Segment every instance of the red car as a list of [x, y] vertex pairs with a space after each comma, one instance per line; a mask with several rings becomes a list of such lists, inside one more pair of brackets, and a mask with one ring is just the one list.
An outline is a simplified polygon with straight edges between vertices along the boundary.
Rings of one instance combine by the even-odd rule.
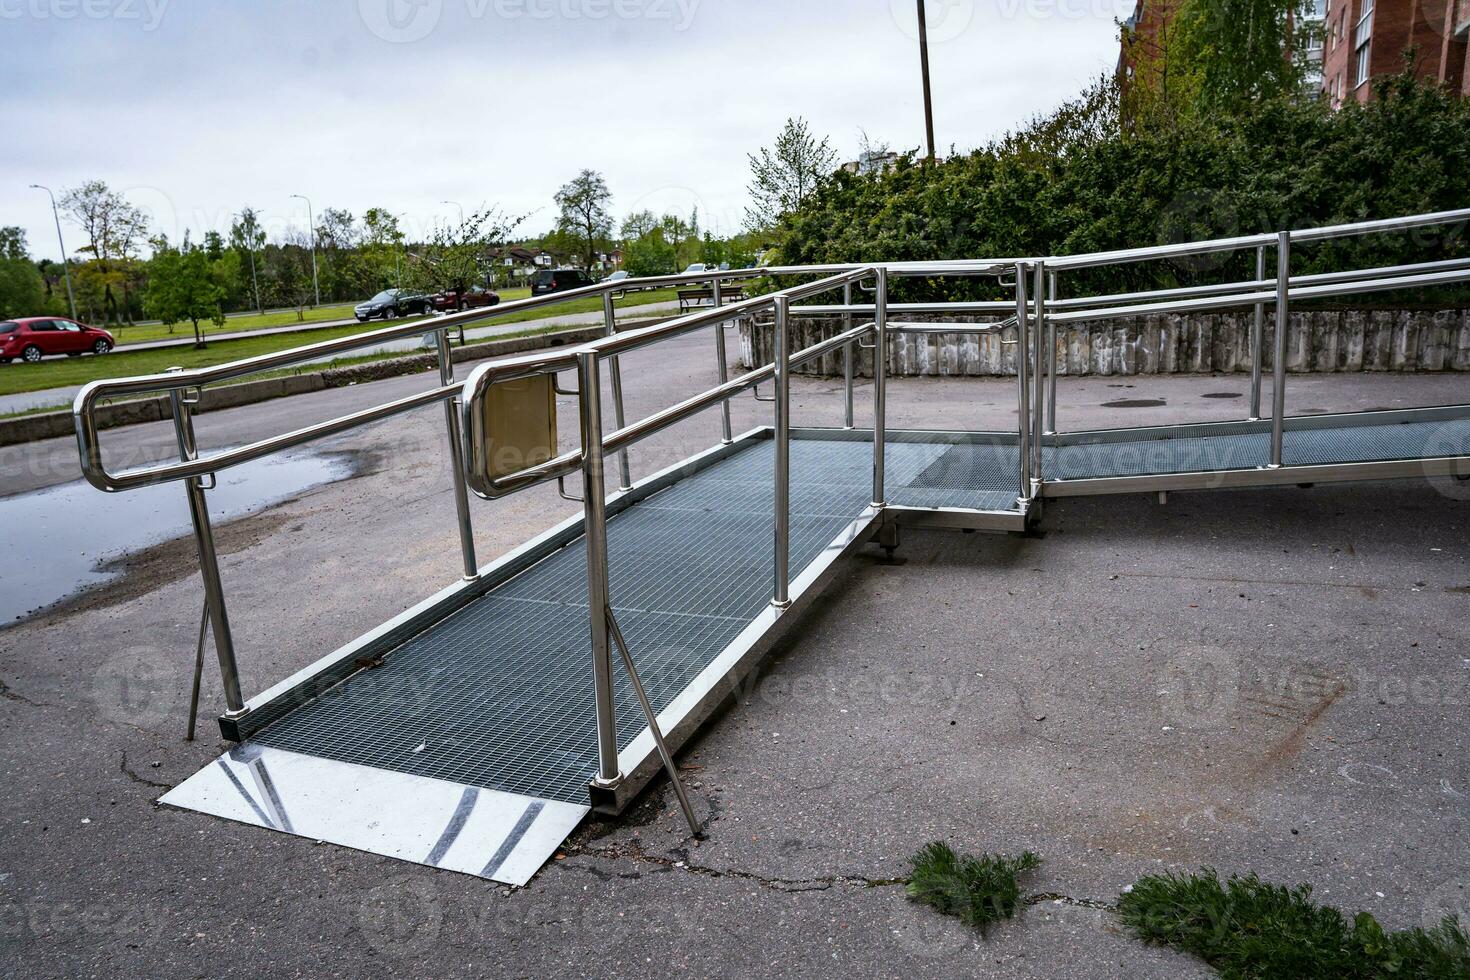
[[473, 286], [461, 293], [453, 289], [446, 290], [431, 297], [431, 302], [435, 310], [442, 312], [451, 312], [474, 308], [496, 306], [500, 301], [500, 295], [484, 286]]
[[62, 354], [77, 356], [84, 353], [105, 354], [115, 346], [115, 338], [109, 332], [63, 317], [29, 317], [0, 322], [0, 363], [7, 363], [16, 358], [32, 363], [39, 362], [43, 356]]

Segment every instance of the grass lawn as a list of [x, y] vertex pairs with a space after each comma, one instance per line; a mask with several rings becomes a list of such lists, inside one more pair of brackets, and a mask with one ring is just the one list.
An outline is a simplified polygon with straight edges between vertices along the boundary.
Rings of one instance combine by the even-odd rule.
[[[125, 377], [162, 372], [173, 366], [202, 367], [352, 335], [414, 321], [400, 320], [387, 323], [381, 321], [213, 342], [202, 351], [188, 346], [129, 352], [123, 345], [103, 357], [89, 355], [73, 358], [49, 358], [36, 365], [17, 361], [0, 367], [0, 396], [77, 385], [98, 379]], [[519, 313], [489, 322], [495, 324], [516, 323], [601, 309], [601, 298], [581, 299], [566, 304]], [[673, 290], [639, 293], [618, 302], [619, 309], [676, 299]], [[403, 355], [399, 353], [364, 355], [353, 358], [353, 362]], [[506, 302], [524, 296], [526, 289], [502, 292]], [[554, 324], [558, 328], [572, 325]]]
[[[352, 317], [352, 303], [304, 309], [300, 321], [294, 310], [228, 317], [222, 325], [206, 322], [200, 325], [206, 337], [214, 334], [239, 332], [304, 323], [322, 322]], [[174, 339], [187, 339], [192, 337], [192, 325], [188, 323], [176, 324], [172, 333], [166, 325], [154, 323], [108, 328], [117, 338], [120, 346], [150, 341]]]
[[[203, 323], [201, 329], [206, 337], [221, 333], [232, 333], [353, 318], [353, 303], [304, 309], [299, 320], [296, 311], [290, 310], [228, 317], [222, 325]], [[176, 324], [172, 332], [164, 325], [155, 323], [109, 328], [119, 340], [119, 347], [150, 341], [192, 338], [192, 325], [187, 323]], [[672, 289], [634, 293], [617, 301], [615, 305], [619, 308], [676, 300], [676, 291]], [[575, 301], [554, 307], [554, 315], [599, 311], [603, 308], [601, 299], [597, 297]], [[529, 286], [498, 290], [503, 303], [530, 298]], [[511, 323], [543, 318], [549, 314], [544, 309], [513, 314], [498, 322]]]

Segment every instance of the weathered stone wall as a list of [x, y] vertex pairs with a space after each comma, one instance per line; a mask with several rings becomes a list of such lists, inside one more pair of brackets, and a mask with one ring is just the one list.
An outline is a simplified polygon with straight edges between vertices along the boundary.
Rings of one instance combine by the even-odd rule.
[[[1348, 310], [1292, 313], [1287, 346], [1288, 372], [1429, 371], [1470, 371], [1470, 310]], [[1250, 372], [1252, 312], [1234, 314], [1151, 315], [1057, 327], [1058, 373], [1073, 375], [1119, 375], [1171, 373]], [[896, 376], [1014, 376], [1015, 328], [1000, 334], [902, 334], [891, 337], [888, 370]], [[741, 322], [741, 359], [746, 368], [771, 361], [771, 324], [768, 318]], [[791, 329], [791, 348], [799, 351], [841, 331], [840, 317], [794, 318]], [[843, 369], [840, 351], [798, 367], [799, 373], [840, 375]], [[1263, 371], [1274, 370], [1274, 313], [1266, 312]], [[860, 351], [858, 373], [870, 377], [873, 351]], [[926, 322], [955, 322], [955, 317], [905, 315], [906, 320]]]

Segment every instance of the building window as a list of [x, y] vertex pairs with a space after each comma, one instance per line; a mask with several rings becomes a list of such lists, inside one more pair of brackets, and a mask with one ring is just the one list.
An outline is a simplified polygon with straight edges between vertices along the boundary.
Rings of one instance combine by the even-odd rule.
[[1365, 83], [1369, 77], [1374, 4], [1373, 0], [1364, 0], [1362, 13], [1354, 30], [1355, 62], [1355, 87]]

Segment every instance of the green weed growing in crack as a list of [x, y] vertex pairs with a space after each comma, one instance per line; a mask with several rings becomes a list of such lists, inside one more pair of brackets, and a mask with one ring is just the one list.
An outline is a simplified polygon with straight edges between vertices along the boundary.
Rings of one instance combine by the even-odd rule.
[[1042, 863], [1038, 856], [1028, 850], [1015, 858], [997, 854], [958, 855], [948, 844], [933, 841], [910, 858], [911, 873], [906, 890], [909, 899], [929, 905], [946, 914], [953, 915], [982, 931], [991, 923], [1013, 916], [1022, 900], [1017, 875], [1034, 869]]
[[1140, 938], [1194, 954], [1218, 970], [1226, 980], [1382, 980], [1413, 977], [1417, 980], [1467, 980], [1470, 976], [1470, 940], [1456, 919], [1448, 918], [1433, 930], [1414, 928], [1388, 933], [1369, 912], [1360, 913], [1350, 921], [1339, 909], [1313, 904], [1310, 884], [1290, 888], [1261, 881], [1256, 875], [1232, 877], [1223, 885], [1212, 868], [1199, 874], [1142, 876], [1121, 898], [1118, 909], [1124, 923]]

